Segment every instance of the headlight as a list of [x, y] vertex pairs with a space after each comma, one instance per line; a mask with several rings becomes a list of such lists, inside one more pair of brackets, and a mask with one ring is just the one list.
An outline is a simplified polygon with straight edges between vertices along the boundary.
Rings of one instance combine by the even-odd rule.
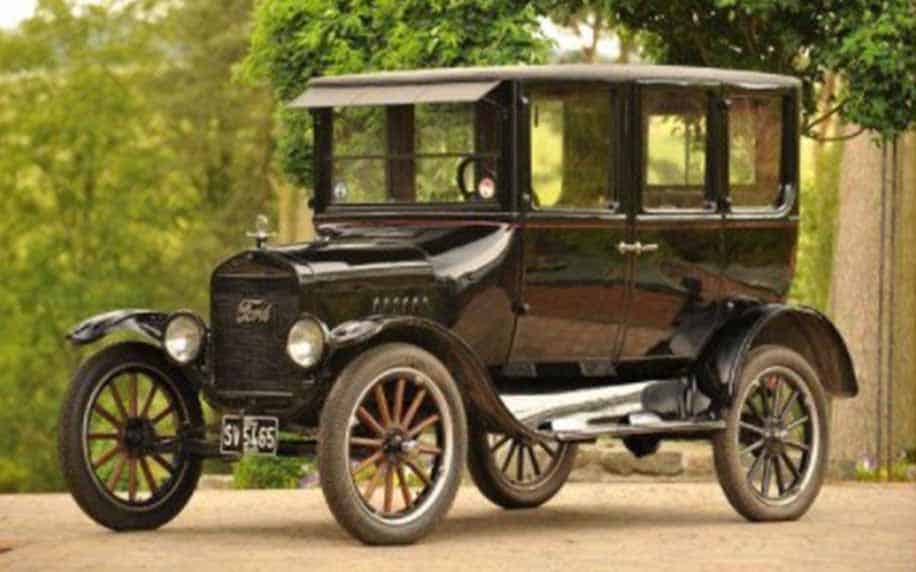
[[290, 358], [298, 365], [304, 368], [311, 368], [319, 363], [325, 350], [327, 339], [327, 331], [323, 323], [312, 317], [304, 317], [295, 323], [291, 328], [288, 335], [287, 352]]
[[201, 319], [189, 312], [180, 312], [172, 315], [166, 325], [164, 335], [164, 347], [169, 357], [179, 364], [185, 365], [193, 361], [200, 355], [206, 334], [206, 329]]

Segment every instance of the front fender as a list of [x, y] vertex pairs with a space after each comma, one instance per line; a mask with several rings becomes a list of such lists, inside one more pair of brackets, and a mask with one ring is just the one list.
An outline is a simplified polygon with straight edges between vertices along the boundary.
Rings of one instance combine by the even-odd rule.
[[94, 342], [116, 331], [127, 331], [139, 334], [161, 346], [164, 330], [169, 314], [162, 312], [140, 309], [120, 309], [93, 316], [85, 320], [74, 327], [66, 334], [66, 338], [74, 345], [79, 346]]
[[414, 316], [373, 316], [364, 319], [346, 322], [335, 327], [330, 334], [331, 345], [334, 352], [348, 353], [354, 349], [390, 341], [403, 341], [422, 347], [437, 356], [447, 367], [458, 383], [467, 404], [486, 428], [510, 435], [537, 438], [537, 434], [519, 421], [506, 407], [496, 391], [488, 370], [470, 346], [451, 330], [431, 320]]
[[746, 355], [756, 346], [767, 344], [779, 345], [790, 348], [802, 355], [816, 371], [826, 391], [837, 397], [855, 397], [858, 393], [858, 385], [851, 356], [841, 335], [827, 317], [811, 307], [779, 304], [768, 304], [750, 307], [724, 324], [714, 335], [703, 350], [699, 362], [702, 366], [701, 373], [707, 377], [707, 393], [713, 393], [712, 397], [731, 397], [741, 375]]

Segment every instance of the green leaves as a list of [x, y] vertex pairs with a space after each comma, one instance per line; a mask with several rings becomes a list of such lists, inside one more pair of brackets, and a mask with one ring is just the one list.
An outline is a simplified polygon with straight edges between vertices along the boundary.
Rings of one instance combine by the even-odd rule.
[[[279, 101], [289, 101], [303, 91], [308, 80], [315, 76], [381, 70], [540, 62], [546, 57], [547, 44], [538, 37], [537, 9], [529, 2], [482, 0], [437, 0], [422, 2], [415, 0], [385, 0], [374, 2], [355, 0], [264, 0], [258, 5], [249, 53], [242, 68], [252, 82], [268, 82]], [[278, 144], [279, 160], [285, 171], [297, 185], [310, 185], [311, 167], [309, 120], [307, 114], [279, 112], [283, 127]]]

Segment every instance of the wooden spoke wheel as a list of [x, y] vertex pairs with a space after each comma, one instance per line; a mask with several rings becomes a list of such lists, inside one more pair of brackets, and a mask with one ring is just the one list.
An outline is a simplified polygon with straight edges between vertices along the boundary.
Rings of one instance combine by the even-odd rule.
[[187, 501], [196, 484], [200, 471], [200, 461], [181, 452], [178, 434], [183, 428], [203, 425], [200, 406], [187, 381], [155, 348], [141, 344], [119, 344], [96, 354], [77, 372], [61, 418], [60, 437], [61, 460], [70, 489], [80, 506], [92, 517], [103, 525], [117, 530], [154, 528], [172, 519]]
[[515, 437], [489, 432], [471, 422], [469, 448], [469, 470], [474, 481], [480, 491], [493, 502], [506, 508], [532, 508], [542, 504], [557, 494], [565, 483], [573, 467], [577, 451], [577, 445], [546, 440], [538, 440], [525, 437]]
[[788, 349], [775, 346], [764, 346], [754, 350], [748, 358], [743, 377], [727, 419], [728, 429], [714, 440], [714, 448], [717, 470], [726, 495], [738, 511], [751, 520], [780, 520], [796, 518], [805, 512], [819, 490], [826, 460], [826, 404], [822, 389], [815, 373], [800, 355]]
[[323, 411], [319, 449], [319, 464], [323, 491], [335, 516], [348, 531], [366, 543], [383, 544], [412, 542], [428, 532], [444, 515], [453, 501], [463, 464], [466, 435], [464, 414], [457, 388], [448, 372], [435, 357], [418, 348], [402, 344], [388, 344], [371, 350], [351, 363], [338, 378]]

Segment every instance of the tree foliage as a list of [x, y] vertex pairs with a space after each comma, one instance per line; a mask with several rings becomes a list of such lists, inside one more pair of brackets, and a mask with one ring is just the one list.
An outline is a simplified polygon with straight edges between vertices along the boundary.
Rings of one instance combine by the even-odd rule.
[[205, 0], [188, 0], [181, 4], [147, 1], [101, 3], [79, 8], [82, 2], [43, 0], [35, 17], [11, 32], [0, 33], [0, 207], [7, 215], [0, 219], [0, 238], [7, 252], [0, 276], [0, 407], [0, 490], [49, 490], [61, 486], [56, 461], [56, 420], [65, 387], [82, 354], [69, 348], [63, 338], [67, 329], [88, 315], [118, 307], [207, 308], [207, 275], [210, 265], [244, 240], [236, 219], [268, 205], [264, 165], [270, 161], [271, 101], [266, 91], [231, 83], [231, 69], [247, 47], [249, 0], [213, 4]]
[[606, 0], [618, 22], [645, 34], [645, 51], [655, 60], [664, 63], [748, 69], [796, 75], [803, 80], [809, 127], [816, 123], [815, 89], [828, 72], [837, 72], [845, 78], [845, 86], [838, 96], [835, 109], [845, 118], [886, 136], [900, 133], [916, 119], [914, 91], [916, 24], [914, 4], [909, 0], [695, 0], [680, 2], [661, 0]]
[[[546, 54], [547, 44], [537, 36], [537, 9], [529, 2], [490, 0], [436, 0], [422, 2], [415, 0], [263, 0], [257, 8], [250, 53], [244, 65], [248, 77], [269, 83], [279, 101], [289, 101], [303, 91], [308, 80], [316, 76], [383, 70], [497, 64], [532, 63], [542, 61]], [[280, 159], [285, 170], [297, 184], [309, 186], [311, 173], [310, 119], [306, 113], [279, 111], [284, 130], [278, 142]]]

